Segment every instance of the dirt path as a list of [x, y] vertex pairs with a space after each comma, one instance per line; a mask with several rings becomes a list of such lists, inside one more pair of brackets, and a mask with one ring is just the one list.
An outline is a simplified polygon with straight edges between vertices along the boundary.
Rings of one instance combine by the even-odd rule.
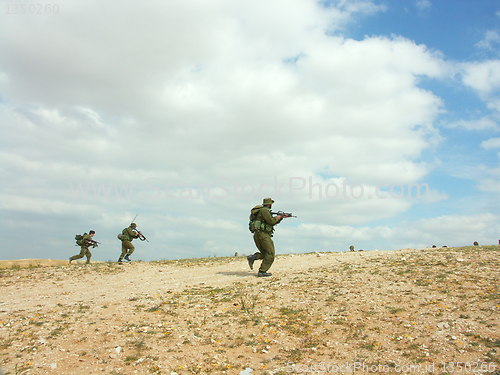
[[[33, 269], [20, 270], [16, 280], [9, 285], [2, 285], [2, 292], [0, 298], [0, 311], [6, 313], [18, 310], [35, 311], [41, 307], [46, 308], [60, 304], [68, 304], [91, 303], [102, 304], [149, 294], [163, 293], [167, 291], [177, 291], [201, 285], [216, 287], [228, 286], [243, 279], [247, 282], [256, 283], [261, 281], [254, 271], [250, 271], [245, 258], [240, 257], [236, 260], [224, 258], [224, 263], [220, 265], [216, 258], [201, 261], [187, 266], [174, 262], [138, 262], [120, 265], [113, 263], [95, 263], [88, 266], [80, 263], [54, 268]], [[415, 250], [401, 250], [399, 251], [381, 251], [342, 253], [318, 253], [302, 255], [285, 255], [277, 257], [271, 269], [275, 276], [291, 275], [295, 272], [304, 271], [318, 267], [341, 262], [356, 262], [368, 258], [386, 256], [396, 257]], [[36, 264], [36, 261], [24, 260], [23, 264]], [[60, 263], [64, 261], [53, 261], [48, 263]], [[255, 262], [256, 270], [260, 262]], [[43, 264], [42, 259], [37, 262]]]

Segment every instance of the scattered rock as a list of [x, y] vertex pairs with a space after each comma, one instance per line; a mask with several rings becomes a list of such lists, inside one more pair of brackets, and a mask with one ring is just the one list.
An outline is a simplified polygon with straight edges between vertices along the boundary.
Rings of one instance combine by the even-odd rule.
[[437, 325], [438, 328], [442, 330], [447, 329], [450, 327], [449, 323], [447, 322], [439, 322]]

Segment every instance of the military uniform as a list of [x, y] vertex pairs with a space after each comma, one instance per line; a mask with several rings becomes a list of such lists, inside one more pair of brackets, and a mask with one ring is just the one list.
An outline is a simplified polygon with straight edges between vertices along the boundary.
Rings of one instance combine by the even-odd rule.
[[80, 253], [69, 258], [69, 262], [74, 261], [72, 260], [80, 259], [86, 256], [87, 260], [86, 263], [89, 264], [92, 255], [88, 247], [93, 244], [91, 243], [93, 235], [85, 233], [82, 240], [81, 241], [81, 249]]
[[274, 226], [283, 220], [281, 216], [272, 217], [271, 212], [271, 206], [274, 201], [270, 198], [265, 198], [263, 201], [263, 205], [255, 207], [252, 211], [252, 216], [254, 216], [255, 230], [253, 236], [255, 244], [259, 252], [247, 257], [252, 270], [254, 260], [262, 260], [259, 270], [258, 276], [271, 276], [271, 274], [267, 273], [274, 261], [275, 257], [275, 248], [272, 238], [274, 230]]
[[130, 226], [124, 229], [121, 234], [122, 247], [120, 256], [118, 262], [121, 263], [123, 259], [130, 261], [129, 256], [134, 252], [135, 248], [132, 243], [133, 239], [138, 238], [139, 234], [134, 229], [138, 226], [133, 222]]

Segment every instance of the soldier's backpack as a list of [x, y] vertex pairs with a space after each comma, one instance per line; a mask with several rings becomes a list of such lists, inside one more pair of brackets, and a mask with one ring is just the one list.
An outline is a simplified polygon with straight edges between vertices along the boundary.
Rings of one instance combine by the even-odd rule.
[[254, 233], [256, 230], [261, 229], [261, 222], [257, 220], [257, 214], [259, 211], [263, 206], [264, 205], [259, 205], [252, 208], [250, 213], [249, 220], [249, 229], [251, 233]]
[[83, 235], [78, 234], [76, 235], [75, 236], [76, 243], [78, 246], [82, 246], [83, 244]]

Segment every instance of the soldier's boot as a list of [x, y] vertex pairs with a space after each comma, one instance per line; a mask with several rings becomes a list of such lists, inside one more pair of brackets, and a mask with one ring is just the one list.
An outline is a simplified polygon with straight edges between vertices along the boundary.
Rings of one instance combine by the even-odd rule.
[[129, 257], [129, 255], [127, 255], [123, 258], [127, 261], [130, 262], [131, 260]]
[[117, 262], [118, 264], [122, 264], [123, 262], [122, 263], [122, 258], [119, 258]]
[[251, 255], [247, 256], [248, 263], [251, 270], [253, 270], [253, 265], [256, 259], [256, 257], [254, 253], [253, 255]]
[[257, 275], [259, 277], [268, 277], [272, 276], [272, 273], [262, 272], [259, 271]]
[[73, 259], [69, 258], [69, 264], [71, 264], [72, 260]]

